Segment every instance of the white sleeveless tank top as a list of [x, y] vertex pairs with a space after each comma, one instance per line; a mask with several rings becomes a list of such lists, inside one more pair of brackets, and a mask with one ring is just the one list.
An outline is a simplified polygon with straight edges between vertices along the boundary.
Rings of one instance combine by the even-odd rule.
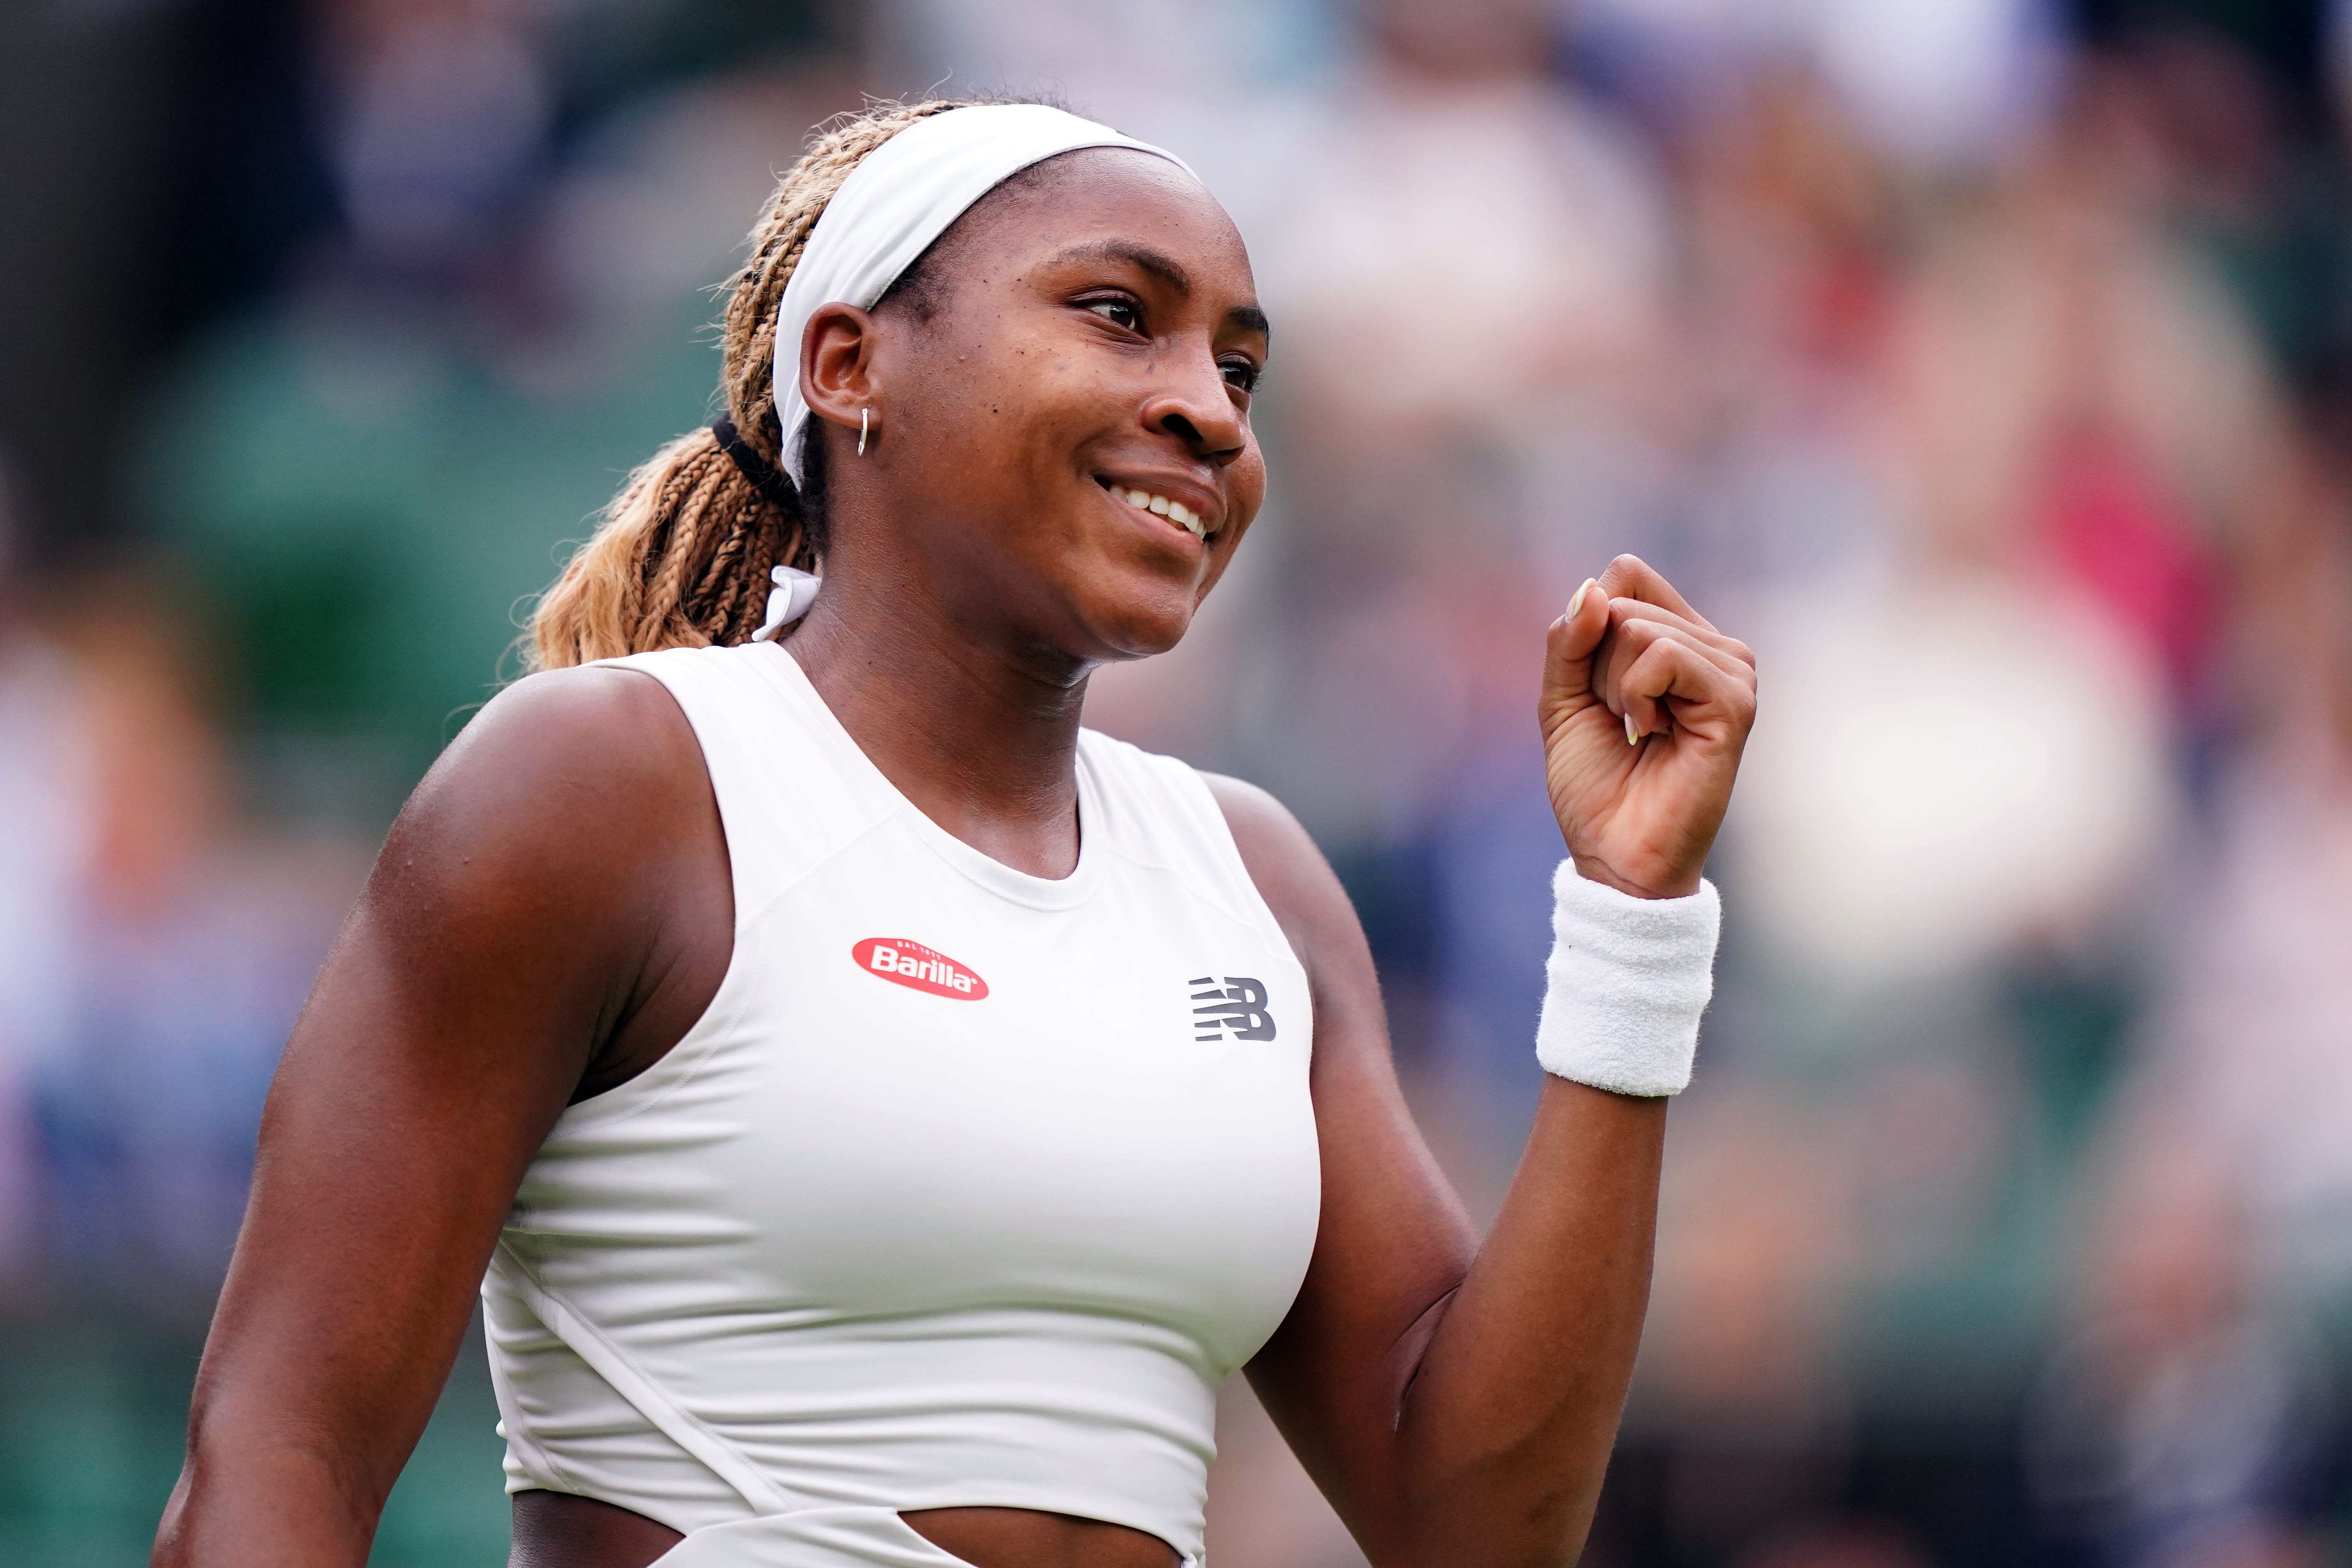
[[894, 1510], [960, 1506], [1032, 1508], [1111, 1521], [1158, 1536], [1198, 1565], [1215, 1390], [1280, 1324], [1302, 1280], [1318, 1226], [1320, 1174], [1307, 1079], [1312, 1022], [1305, 974], [1244, 866], [1217, 803], [1191, 768], [1087, 731], [1077, 751], [1081, 855], [1066, 879], [1032, 878], [979, 853], [926, 818], [867, 760], [783, 648], [765, 643], [618, 659], [663, 681], [698, 736], [729, 845], [735, 909], [733, 957], [708, 1012], [656, 1067], [562, 1114], [523, 1181], [483, 1289], [510, 1491], [540, 1487], [617, 1503], [688, 1534], [674, 1558], [693, 1563], [835, 1562], [786, 1531], [758, 1552], [715, 1549], [794, 1521], [881, 1518], [908, 1552], [870, 1561], [950, 1561], [900, 1526]]

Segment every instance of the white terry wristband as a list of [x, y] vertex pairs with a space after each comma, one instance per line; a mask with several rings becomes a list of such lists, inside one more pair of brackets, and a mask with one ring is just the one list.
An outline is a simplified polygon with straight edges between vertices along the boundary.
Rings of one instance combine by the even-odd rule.
[[1537, 1058], [1547, 1072], [1625, 1096], [1658, 1097], [1678, 1093], [1690, 1080], [1700, 1017], [1712, 994], [1712, 965], [1719, 934], [1720, 901], [1714, 884], [1703, 881], [1697, 893], [1679, 899], [1644, 900], [1580, 877], [1569, 860], [1555, 873], [1555, 941], [1537, 1037]]

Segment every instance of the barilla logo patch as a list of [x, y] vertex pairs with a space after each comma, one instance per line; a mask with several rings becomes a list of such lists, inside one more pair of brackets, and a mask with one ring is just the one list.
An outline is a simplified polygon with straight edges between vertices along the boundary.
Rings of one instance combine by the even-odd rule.
[[907, 939], [870, 938], [857, 942], [853, 949], [853, 960], [868, 973], [919, 991], [953, 999], [982, 999], [990, 994], [983, 979], [936, 950]]

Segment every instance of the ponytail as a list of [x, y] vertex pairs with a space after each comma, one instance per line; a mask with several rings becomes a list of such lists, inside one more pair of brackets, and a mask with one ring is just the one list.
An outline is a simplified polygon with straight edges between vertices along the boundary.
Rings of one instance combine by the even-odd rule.
[[550, 668], [676, 647], [727, 646], [748, 640], [764, 618], [771, 572], [777, 564], [814, 571], [824, 549], [823, 461], [814, 428], [803, 454], [803, 483], [755, 483], [751, 473], [782, 468], [772, 384], [775, 319], [784, 289], [826, 204], [863, 157], [909, 125], [964, 103], [936, 100], [916, 105], [877, 104], [832, 121], [772, 193], [751, 233], [750, 259], [734, 279], [722, 321], [721, 394], [740, 449], [732, 457], [709, 427], [675, 437], [630, 476], [589, 541], [580, 547], [533, 613], [525, 660], [532, 668]]

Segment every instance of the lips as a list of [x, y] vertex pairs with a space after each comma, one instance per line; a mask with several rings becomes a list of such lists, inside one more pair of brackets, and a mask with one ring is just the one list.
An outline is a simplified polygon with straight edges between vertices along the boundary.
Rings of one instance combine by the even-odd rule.
[[1124, 485], [1113, 480], [1099, 480], [1111, 495], [1131, 508], [1160, 518], [1203, 541], [1209, 536], [1205, 520], [1184, 503], [1144, 488]]

